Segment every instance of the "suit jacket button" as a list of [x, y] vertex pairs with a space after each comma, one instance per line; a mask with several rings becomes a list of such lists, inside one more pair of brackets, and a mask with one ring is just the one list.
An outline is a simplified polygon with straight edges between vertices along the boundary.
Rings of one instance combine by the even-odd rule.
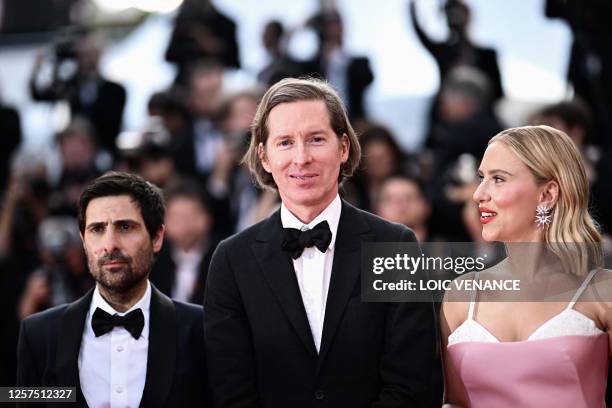
[[316, 390], [314, 394], [316, 400], [321, 400], [325, 398], [325, 395], [323, 391], [321, 390]]

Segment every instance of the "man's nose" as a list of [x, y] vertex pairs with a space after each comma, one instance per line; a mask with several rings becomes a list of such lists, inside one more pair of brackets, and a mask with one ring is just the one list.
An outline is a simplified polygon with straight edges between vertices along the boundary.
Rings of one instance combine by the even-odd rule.
[[113, 252], [118, 249], [119, 245], [119, 241], [116, 232], [111, 229], [109, 229], [105, 232], [102, 243], [102, 248], [104, 252], [109, 254]]
[[297, 143], [295, 153], [293, 160], [295, 164], [303, 165], [311, 161], [312, 157], [309, 146], [304, 143]]

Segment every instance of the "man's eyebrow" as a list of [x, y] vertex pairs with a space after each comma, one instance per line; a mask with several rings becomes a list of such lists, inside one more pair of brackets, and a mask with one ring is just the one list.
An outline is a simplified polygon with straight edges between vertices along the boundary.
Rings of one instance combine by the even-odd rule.
[[87, 224], [86, 228], [97, 227], [101, 226], [106, 225], [106, 222], [92, 222]]
[[323, 128], [317, 128], [310, 130], [306, 133], [310, 135], [315, 134], [322, 134], [326, 133], [326, 130]]
[[[304, 134], [308, 136], [310, 136], [318, 134], [322, 135], [326, 133], [326, 132], [325, 128], [313, 128], [313, 129], [305, 131]], [[286, 138], [290, 138], [294, 136], [293, 135], [289, 133], [280, 133], [276, 135], [270, 135], [268, 140], [272, 140], [272, 141]]]
[[[121, 219], [113, 221], [113, 225], [126, 224], [139, 224], [139, 222], [133, 219]], [[100, 221], [98, 222], [93, 222], [88, 224], [87, 227], [88, 228], [95, 226], [103, 226], [109, 224], [105, 221]]]
[[284, 138], [291, 137], [291, 135], [287, 133], [283, 133], [279, 134], [271, 136], [270, 137], [271, 140], [281, 139]]
[[113, 225], [124, 224], [133, 224], [135, 225], [140, 224], [137, 220], [131, 219], [121, 219], [114, 221]]

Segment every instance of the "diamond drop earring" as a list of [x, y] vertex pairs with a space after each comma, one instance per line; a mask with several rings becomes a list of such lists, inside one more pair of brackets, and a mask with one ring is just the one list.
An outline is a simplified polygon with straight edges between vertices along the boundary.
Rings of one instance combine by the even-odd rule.
[[537, 206], [535, 219], [535, 223], [537, 223], [539, 228], [540, 227], [544, 227], [550, 224], [551, 222], [551, 214], [552, 210], [547, 207], [546, 205], [542, 204]]

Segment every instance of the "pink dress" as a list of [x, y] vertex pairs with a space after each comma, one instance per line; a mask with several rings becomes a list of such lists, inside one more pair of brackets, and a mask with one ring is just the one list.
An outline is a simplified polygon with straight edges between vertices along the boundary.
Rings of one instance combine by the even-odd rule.
[[447, 353], [450, 362], [454, 367], [465, 387], [471, 407], [493, 407], [497, 408], [516, 407], [566, 407], [570, 408], [590, 407], [605, 407], [605, 395], [609, 356], [608, 335], [595, 326], [594, 321], [572, 308], [596, 271], [591, 271], [566, 308], [543, 324], [525, 341], [501, 342], [483, 326], [473, 319], [475, 295], [469, 306], [468, 319], [449, 335]]

